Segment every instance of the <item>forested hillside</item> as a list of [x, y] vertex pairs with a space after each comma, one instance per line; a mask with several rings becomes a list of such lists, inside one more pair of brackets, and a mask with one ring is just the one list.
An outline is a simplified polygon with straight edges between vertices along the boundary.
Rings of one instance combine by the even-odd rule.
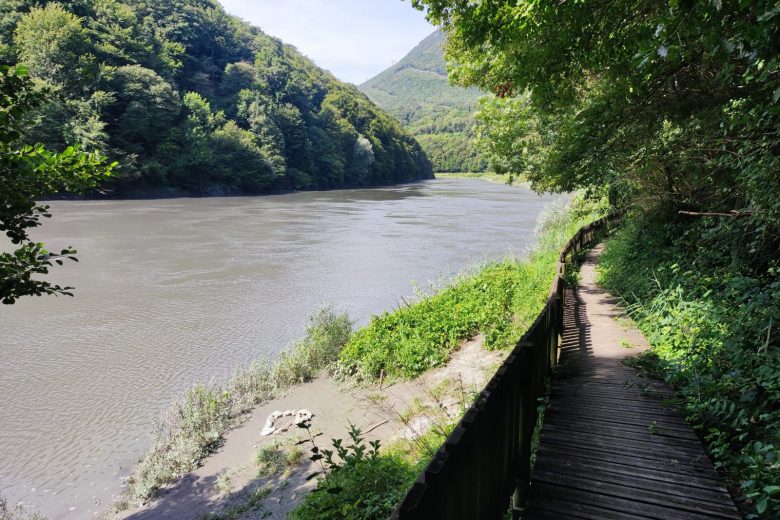
[[443, 56], [444, 33], [438, 30], [424, 40], [399, 62], [358, 87], [373, 101], [398, 119], [418, 140], [433, 164], [434, 170], [438, 172], [473, 172], [486, 170], [488, 162], [472, 143], [473, 137], [474, 114], [484, 93], [478, 89], [453, 86], [448, 83], [446, 65]]
[[25, 143], [39, 142], [56, 151], [76, 143], [83, 150], [103, 153], [119, 163], [114, 175], [101, 189], [118, 195], [191, 193], [199, 194], [256, 193], [279, 190], [387, 184], [432, 177], [430, 164], [415, 140], [354, 87], [338, 81], [295, 50], [225, 12], [216, 0], [80, 0], [64, 2], [5, 0], [0, 5], [0, 62], [25, 64], [50, 101], [34, 110], [23, 131]]

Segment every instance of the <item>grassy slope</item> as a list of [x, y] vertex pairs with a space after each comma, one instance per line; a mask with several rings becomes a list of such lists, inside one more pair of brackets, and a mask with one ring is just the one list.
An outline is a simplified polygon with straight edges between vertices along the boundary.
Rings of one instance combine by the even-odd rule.
[[435, 172], [466, 171], [484, 171], [487, 167], [487, 163], [471, 143], [471, 128], [473, 124], [473, 114], [477, 108], [479, 99], [485, 93], [473, 88], [465, 89], [449, 85], [447, 78], [442, 48], [445, 36], [439, 30], [424, 40], [399, 62], [358, 87], [374, 102], [397, 118], [418, 140], [433, 163]]

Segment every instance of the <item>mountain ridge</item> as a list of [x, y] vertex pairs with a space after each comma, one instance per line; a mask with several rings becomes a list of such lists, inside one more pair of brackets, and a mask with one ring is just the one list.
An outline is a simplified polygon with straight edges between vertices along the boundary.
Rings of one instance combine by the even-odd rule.
[[472, 143], [473, 138], [472, 127], [474, 123], [473, 115], [479, 105], [479, 99], [486, 94], [477, 89], [456, 87], [448, 83], [446, 65], [443, 55], [443, 46], [447, 38], [441, 30], [436, 30], [422, 41], [397, 63], [357, 87], [374, 102], [399, 120], [404, 127], [415, 136], [432, 162], [435, 172], [454, 172], [485, 171], [488, 167], [488, 162]]

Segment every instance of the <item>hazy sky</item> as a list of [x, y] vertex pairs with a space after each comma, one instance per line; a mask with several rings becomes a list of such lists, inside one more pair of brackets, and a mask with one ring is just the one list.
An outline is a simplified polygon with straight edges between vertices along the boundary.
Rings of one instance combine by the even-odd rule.
[[372, 77], [403, 57], [411, 49], [434, 30], [421, 13], [412, 7], [409, 0], [220, 0], [227, 11], [259, 27], [265, 32], [291, 44], [322, 67], [330, 71], [339, 79], [358, 84]]

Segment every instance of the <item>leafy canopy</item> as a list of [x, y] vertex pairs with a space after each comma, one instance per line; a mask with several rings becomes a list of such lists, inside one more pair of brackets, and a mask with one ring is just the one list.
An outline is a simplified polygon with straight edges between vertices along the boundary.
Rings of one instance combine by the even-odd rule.
[[692, 0], [588, 2], [413, 0], [414, 6], [427, 8], [430, 20], [443, 26], [448, 35], [447, 53], [451, 77], [463, 84], [474, 85], [494, 92], [500, 101], [489, 102], [481, 117], [494, 165], [524, 170], [537, 189], [565, 191], [580, 188], [611, 191], [613, 202], [665, 210], [721, 211], [748, 210], [755, 233], [749, 233], [751, 244], [743, 251], [757, 253], [765, 267], [779, 247], [780, 185], [778, 181], [780, 142], [780, 9], [773, 0]]

